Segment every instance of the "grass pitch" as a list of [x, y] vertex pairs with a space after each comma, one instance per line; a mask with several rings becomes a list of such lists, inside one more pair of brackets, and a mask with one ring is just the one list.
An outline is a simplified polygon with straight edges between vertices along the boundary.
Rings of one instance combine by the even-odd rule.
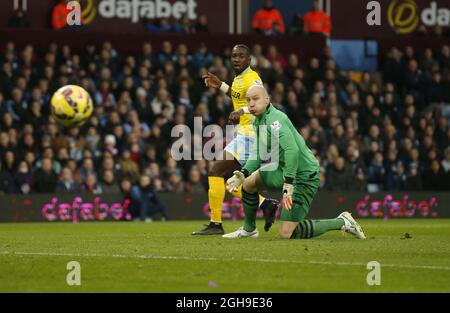
[[[260, 239], [225, 239], [218, 236], [191, 236], [191, 232], [202, 227], [204, 221], [152, 223], [116, 222], [81, 223], [77, 224], [59, 223], [0, 224], [0, 291], [5, 292], [248, 292], [393, 292], [450, 292], [450, 220], [360, 220], [368, 240], [358, 240], [337, 231], [310, 240], [278, 240], [279, 220], [268, 233], [264, 233], [261, 220], [258, 225], [260, 232]], [[68, 261], [79, 261], [81, 268], [81, 286], [67, 286], [66, 276], [70, 272], [66, 268]], [[378, 261], [381, 265], [381, 285], [369, 286], [365, 280], [369, 271], [366, 266], [369, 261]], [[225, 222], [224, 227], [228, 232], [240, 227], [241, 223]]]

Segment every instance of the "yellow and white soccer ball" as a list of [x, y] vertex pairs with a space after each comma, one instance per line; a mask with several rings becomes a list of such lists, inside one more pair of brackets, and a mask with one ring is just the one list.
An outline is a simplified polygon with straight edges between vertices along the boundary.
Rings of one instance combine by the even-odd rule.
[[93, 112], [93, 102], [88, 92], [80, 86], [74, 85], [67, 85], [58, 89], [53, 95], [51, 99], [51, 112], [54, 119], [60, 124], [67, 127], [80, 126], [88, 119], [89, 119]]

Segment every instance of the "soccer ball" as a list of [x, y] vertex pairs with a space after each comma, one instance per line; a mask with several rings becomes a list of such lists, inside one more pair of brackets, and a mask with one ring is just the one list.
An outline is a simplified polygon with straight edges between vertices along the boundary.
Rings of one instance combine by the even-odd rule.
[[57, 90], [53, 95], [51, 99], [51, 113], [55, 120], [60, 124], [67, 127], [80, 126], [93, 114], [93, 102], [88, 92], [80, 86], [74, 85], [66, 85]]

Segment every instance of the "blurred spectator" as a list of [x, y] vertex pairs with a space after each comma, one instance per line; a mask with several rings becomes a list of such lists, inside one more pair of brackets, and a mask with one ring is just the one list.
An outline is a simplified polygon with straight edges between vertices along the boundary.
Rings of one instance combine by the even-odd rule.
[[339, 157], [334, 160], [333, 164], [328, 167], [327, 172], [327, 177], [326, 182], [327, 186], [326, 188], [331, 191], [350, 191], [352, 186], [353, 177], [351, 172], [345, 165], [345, 160], [341, 157]]
[[126, 200], [130, 200], [129, 210], [133, 216], [139, 216], [139, 213], [136, 213], [136, 209], [132, 201], [131, 195], [131, 191], [133, 186], [131, 181], [126, 178], [124, 178], [119, 181], [119, 189], [123, 196], [123, 200], [122, 202], [123, 204]]
[[415, 36], [422, 37], [429, 35], [428, 32], [427, 27], [424, 25], [419, 25], [419, 26], [416, 30], [414, 34]]
[[401, 52], [395, 46], [388, 52], [386, 60], [384, 63], [383, 72], [383, 77], [386, 82], [393, 82], [397, 87], [401, 86], [403, 79], [402, 75]]
[[338, 151], [340, 155], [344, 154], [345, 149], [347, 145], [347, 142], [345, 138], [345, 132], [344, 128], [342, 124], [337, 124], [333, 130], [333, 132], [328, 140], [329, 144], [334, 144], [338, 149]]
[[51, 21], [52, 28], [58, 30], [58, 29], [62, 29], [67, 27], [67, 17], [69, 13], [69, 11], [67, 8], [67, 4], [70, 0], [60, 0], [54, 7], [52, 11], [52, 23]]
[[409, 171], [406, 178], [406, 183], [405, 190], [414, 191], [418, 191], [423, 190], [422, 178], [418, 171], [418, 165], [415, 163], [410, 163], [409, 167]]
[[157, 93], [157, 95], [153, 100], [151, 103], [151, 108], [154, 115], [157, 115], [162, 113], [163, 107], [165, 107], [169, 110], [169, 114], [173, 114], [174, 110], [174, 105], [170, 98], [169, 92], [165, 89], [160, 89]]
[[418, 66], [417, 60], [412, 59], [408, 62], [407, 69], [405, 75], [405, 91], [414, 96], [414, 98], [419, 99], [423, 98], [425, 76], [423, 74], [422, 70]]
[[251, 59], [252, 57], [251, 64], [252, 68], [254, 68], [258, 67], [260, 72], [269, 68], [270, 68], [270, 63], [264, 55], [263, 52], [262, 46], [259, 44], [255, 44], [252, 48], [252, 52]]
[[433, 136], [436, 146], [440, 151], [444, 151], [450, 143], [447, 133], [450, 128], [448, 123], [448, 119], [444, 116], [440, 116], [437, 121], [437, 125], [435, 125], [435, 128]]
[[34, 177], [35, 187], [35, 191], [39, 193], [51, 193], [55, 192], [58, 179], [57, 175], [52, 168], [52, 160], [49, 158], [44, 158], [42, 161], [42, 166], [35, 172]]
[[160, 213], [162, 216], [162, 220], [170, 220], [170, 214], [167, 209], [164, 203], [162, 203], [157, 192], [154, 189], [151, 184], [151, 178], [146, 175], [142, 175], [139, 179], [139, 184], [132, 187], [131, 192], [131, 197], [133, 205], [136, 210], [137, 215], [134, 216], [135, 219], [148, 222], [152, 221], [155, 214]]
[[[144, 43], [138, 55], [121, 55], [109, 41], [95, 45], [88, 43], [81, 55], [76, 55], [68, 45], [49, 44], [47, 51], [36, 52], [29, 44], [20, 50], [10, 41], [0, 51], [0, 155], [3, 192], [20, 192], [8, 188], [31, 172], [36, 183], [35, 174], [42, 173], [43, 159], [50, 159], [50, 168], [61, 178], [69, 167], [75, 181], [82, 186], [89, 175], [95, 175], [98, 181], [90, 185], [91, 192], [96, 192], [98, 184], [105, 193], [108, 188], [115, 191], [118, 183], [109, 181], [110, 173], [121, 182], [130, 179], [137, 183], [141, 173], [151, 175], [155, 191], [201, 191], [207, 184], [207, 173], [211, 164], [203, 160], [175, 162], [170, 156], [171, 130], [174, 125], [186, 125], [192, 129], [194, 115], [203, 117], [205, 126], [213, 123], [225, 127], [227, 116], [232, 109], [230, 99], [214, 90], [205, 89], [201, 75], [208, 70], [214, 71], [225, 81], [231, 81], [230, 48], [225, 48], [222, 55], [209, 54], [207, 46], [203, 46], [196, 66], [192, 60], [194, 52], [183, 42], [174, 50], [170, 41], [166, 41], [155, 51], [150, 43]], [[270, 91], [274, 105], [287, 113], [326, 171], [321, 173], [321, 186], [328, 188], [330, 182], [348, 174], [351, 178], [350, 191], [400, 190], [405, 189], [423, 190], [422, 178], [429, 185], [434, 160], [440, 163], [441, 171], [448, 173], [450, 157], [446, 151], [450, 145], [450, 100], [449, 47], [444, 45], [439, 52], [423, 46], [425, 53], [420, 55], [411, 47], [390, 50], [389, 57], [380, 58], [380, 72], [357, 74], [340, 70], [329, 49], [307, 60], [300, 60], [298, 54], [282, 55], [274, 44], [269, 46], [254, 45], [252, 62]], [[95, 111], [89, 121], [80, 128], [60, 128], [51, 117], [48, 104], [52, 93], [60, 84], [73, 82], [88, 88], [95, 100]], [[345, 159], [343, 172], [334, 165], [341, 156]], [[33, 192], [42, 187], [32, 186]], [[195, 166], [200, 173], [200, 184]], [[52, 176], [51, 169], [45, 176]]]
[[68, 167], [63, 167], [60, 173], [58, 182], [56, 187], [56, 191], [59, 192], [80, 192], [80, 187], [75, 181], [73, 175], [72, 169]]
[[318, 1], [313, 1], [313, 6], [312, 11], [305, 14], [303, 18], [304, 24], [304, 30], [306, 34], [322, 34], [329, 38], [331, 31], [331, 19], [329, 15], [323, 11], [321, 9]]
[[450, 173], [450, 146], [449, 146], [445, 149], [444, 153], [444, 157], [446, 158], [443, 159], [441, 164], [443, 169], [446, 173]]
[[28, 105], [23, 96], [23, 92], [22, 90], [18, 88], [14, 88], [12, 91], [12, 96], [10, 100], [6, 101], [5, 106], [6, 109], [8, 113], [10, 113], [12, 117], [15, 122], [25, 121], [26, 109], [27, 111]]
[[173, 30], [172, 26], [166, 18], [159, 18], [161, 19], [157, 19], [152, 22], [148, 19], [144, 21], [144, 29], [149, 32], [159, 33], [170, 32]]
[[439, 63], [441, 68], [449, 68], [450, 66], [450, 47], [449, 45], [445, 45], [441, 48], [441, 52], [438, 58]]
[[192, 59], [192, 64], [195, 70], [197, 70], [201, 68], [209, 68], [212, 64], [213, 59], [213, 55], [209, 52], [207, 46], [203, 43], [201, 43], [198, 50], [193, 54]]
[[147, 123], [142, 121], [142, 123], [140, 120], [136, 110], [130, 110], [127, 115], [126, 123], [124, 125], [124, 129], [127, 135], [133, 133], [143, 138], [143, 139], [147, 139], [150, 135], [150, 130]]
[[32, 192], [33, 184], [33, 175], [29, 168], [28, 164], [24, 161], [21, 161], [18, 166], [18, 169], [15, 175], [15, 179], [16, 189], [19, 193], [26, 194], [28, 194]]
[[196, 33], [205, 33], [209, 32], [208, 27], [208, 20], [206, 15], [203, 14], [198, 16], [197, 21], [194, 26], [193, 28], [193, 32]]
[[298, 14], [294, 15], [292, 23], [290, 28], [289, 29], [289, 34], [294, 35], [303, 35], [305, 30], [304, 22], [303, 17], [301, 14]]
[[183, 181], [183, 179], [181, 175], [174, 171], [173, 172], [169, 172], [169, 174], [166, 182], [165, 189], [168, 192], [172, 192], [177, 193], [182, 192], [186, 192], [188, 191], [187, 186]]
[[173, 31], [176, 32], [189, 34], [187, 33], [193, 33], [194, 31], [187, 14], [183, 14], [183, 16], [174, 23], [173, 27]]
[[[141, 121], [152, 121], [153, 119], [154, 118], [150, 107], [149, 96], [148, 92], [142, 87], [138, 87], [136, 91], [136, 101], [133, 106], [136, 110], [138, 114]], [[120, 125], [120, 120], [119, 123]]]
[[103, 193], [102, 189], [99, 183], [98, 182], [97, 177], [93, 174], [88, 174], [83, 184], [83, 191], [88, 193], [95, 194], [99, 194]]
[[84, 182], [86, 181], [88, 176], [90, 175], [97, 176], [97, 172], [96, 172], [93, 159], [91, 157], [87, 157], [83, 159], [82, 166], [81, 166], [78, 171], [80, 178], [80, 180]]
[[137, 163], [131, 159], [131, 152], [128, 150], [124, 150], [121, 157], [120, 162], [119, 161], [121, 172], [123, 177], [129, 178], [133, 184], [137, 182], [139, 178], [140, 174], [139, 168]]
[[353, 182], [353, 186], [351, 189], [351, 191], [356, 191], [363, 192], [367, 191], [367, 176], [363, 169], [363, 168], [358, 167], [360, 168], [357, 168], [355, 177]]
[[14, 192], [14, 176], [6, 170], [3, 169], [2, 162], [0, 162], [0, 195], [9, 194]]
[[267, 55], [267, 59], [272, 65], [273, 67], [274, 63], [275, 62], [277, 62], [281, 65], [282, 69], [286, 68], [287, 64], [287, 62], [284, 56], [281, 54], [279, 52], [276, 45], [269, 45]]
[[110, 82], [106, 81], [102, 81], [99, 89], [94, 96], [95, 102], [97, 106], [102, 106], [106, 112], [109, 112], [113, 110], [113, 109], [116, 105], [116, 101], [115, 97], [111, 91], [110, 90]]
[[193, 166], [190, 171], [189, 173], [189, 177], [188, 182], [186, 186], [186, 191], [189, 192], [205, 192], [206, 190], [201, 180], [201, 174], [199, 170], [198, 170], [196, 166]]
[[[2, 92], [2, 96], [8, 97], [13, 87], [13, 67], [12, 63], [8, 62], [7, 63], [6, 59], [2, 66], [2, 70], [0, 73], [0, 92]], [[3, 103], [1, 109], [3, 114], [5, 112], [4, 103]], [[4, 54], [11, 54], [11, 52], [8, 52]], [[14, 56], [14, 54], [11, 55]]]
[[31, 27], [31, 24], [26, 18], [25, 12], [21, 9], [19, 8], [20, 9], [16, 9], [11, 17], [8, 22], [8, 27], [17, 28], [27, 28]]
[[385, 190], [389, 190], [402, 191], [407, 190], [407, 176], [405, 172], [405, 168], [403, 162], [399, 161], [396, 165], [395, 170], [392, 177], [393, 178], [392, 185], [389, 189], [389, 187]]
[[172, 60], [174, 56], [172, 45], [169, 41], [163, 41], [161, 45], [161, 51], [157, 54], [156, 63], [158, 64], [155, 64], [161, 68], [163, 67], [165, 63]]
[[423, 186], [424, 190], [429, 191], [438, 191], [449, 190], [449, 175], [446, 175], [440, 164], [437, 160], [433, 160], [431, 164], [431, 170], [424, 172], [423, 177]]
[[117, 156], [118, 154], [118, 150], [116, 147], [116, 139], [114, 135], [109, 134], [105, 136], [104, 143], [104, 152], [108, 152], [109, 153], [113, 156]]
[[95, 157], [99, 157], [101, 153], [100, 148], [101, 137], [100, 136], [96, 128], [92, 126], [88, 128], [88, 131], [86, 137], [86, 148], [90, 150], [94, 156]]
[[252, 20], [252, 29], [256, 32], [261, 34], [268, 35], [283, 34], [285, 31], [285, 27], [282, 15], [279, 10], [274, 7], [272, 0], [265, 0], [264, 3], [265, 3], [264, 7], [258, 10], [255, 14]]
[[351, 190], [366, 191], [367, 180], [366, 173], [366, 168], [364, 163], [360, 155], [360, 153], [357, 147], [353, 145], [349, 145], [346, 150], [346, 160], [353, 176], [354, 180], [352, 185]]
[[386, 170], [383, 165], [383, 160], [384, 160], [383, 156], [380, 152], [376, 152], [369, 166], [368, 189], [369, 192], [376, 192], [383, 191], [383, 188], [385, 180], [385, 174]]

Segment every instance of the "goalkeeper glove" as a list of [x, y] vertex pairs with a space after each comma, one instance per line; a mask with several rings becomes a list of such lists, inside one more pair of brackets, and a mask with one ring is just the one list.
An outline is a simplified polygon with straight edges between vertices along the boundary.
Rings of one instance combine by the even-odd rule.
[[233, 176], [227, 180], [226, 184], [226, 188], [229, 193], [234, 192], [242, 185], [245, 180], [245, 176], [242, 172], [238, 171], [234, 171], [233, 174]]
[[284, 183], [283, 188], [283, 206], [285, 209], [290, 210], [292, 206], [293, 202], [292, 197], [294, 189], [294, 187], [293, 185], [288, 183]]

